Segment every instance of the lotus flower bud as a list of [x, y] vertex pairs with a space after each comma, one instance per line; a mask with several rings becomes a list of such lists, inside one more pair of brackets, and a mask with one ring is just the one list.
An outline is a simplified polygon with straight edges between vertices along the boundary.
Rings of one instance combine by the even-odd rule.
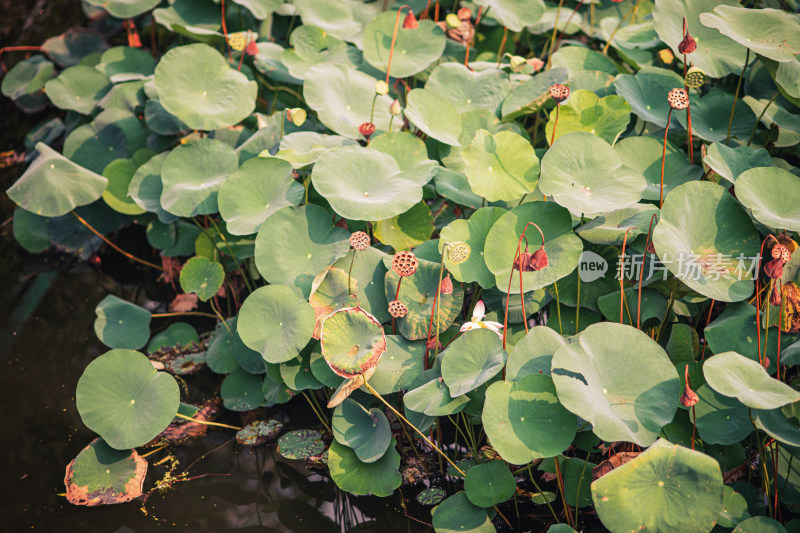
[[764, 267], [764, 271], [767, 276], [772, 279], [781, 279], [783, 272], [783, 267], [784, 263], [780, 258], [769, 261]]
[[389, 109], [389, 111], [390, 115], [395, 116], [399, 116], [402, 110], [402, 108], [399, 103], [400, 102], [396, 99], [390, 104]]
[[459, 27], [461, 23], [461, 19], [456, 14], [452, 13], [446, 16], [445, 20], [447, 24], [450, 28], [457, 28]]
[[782, 296], [781, 291], [778, 284], [774, 284], [773, 288], [770, 295], [770, 304], [777, 307], [781, 306]]
[[686, 35], [678, 46], [678, 51], [682, 54], [689, 54], [693, 52], [697, 49], [697, 44], [695, 40], [692, 36], [687, 33]]
[[388, 310], [390, 315], [395, 318], [402, 318], [406, 316], [408, 312], [408, 308], [404, 304], [398, 300], [394, 300], [388, 303]]
[[307, 117], [307, 113], [304, 109], [300, 108], [292, 108], [286, 110], [287, 119], [291, 121], [295, 126], [301, 126], [305, 121]]
[[542, 69], [545, 65], [545, 62], [540, 59], [536, 57], [534, 57], [527, 60], [528, 65], [532, 67], [535, 72], [537, 72]]
[[454, 288], [453, 283], [451, 279], [449, 274], [442, 279], [440, 291], [442, 295], [448, 295], [453, 293]]
[[549, 259], [543, 245], [539, 249], [534, 252], [530, 260], [530, 266], [533, 271], [537, 271], [541, 270], [545, 268], [549, 265]]
[[551, 97], [559, 104], [566, 100], [569, 96], [570, 92], [569, 88], [561, 84], [553, 84], [548, 90]]
[[410, 10], [404, 19], [403, 26], [404, 29], [414, 29], [418, 28], [419, 24], [416, 18]]
[[450, 263], [457, 265], [464, 263], [470, 256], [471, 252], [471, 248], [466, 242], [456, 242], [448, 244], [447, 248], [447, 258]]
[[367, 233], [361, 231], [357, 231], [352, 233], [349, 239], [351, 245], [354, 249], [358, 251], [362, 251], [370, 246], [370, 239]]
[[255, 38], [248, 43], [248, 44], [245, 50], [245, 53], [250, 56], [254, 56], [258, 54], [259, 50]]
[[401, 277], [405, 277], [413, 275], [418, 270], [419, 262], [414, 253], [409, 251], [400, 251], [393, 257], [391, 265], [392, 269]]
[[375, 131], [375, 125], [370, 122], [364, 122], [359, 126], [358, 130], [361, 135], [367, 140], [369, 140], [371, 136]]
[[685, 386], [684, 391], [680, 398], [680, 402], [683, 406], [687, 407], [691, 407], [695, 405], [699, 401], [699, 397], [696, 392], [692, 390], [690, 381], [689, 372], [689, 367], [688, 364], [685, 368]]
[[385, 95], [387, 94], [389, 90], [389, 86], [385, 81], [381, 80], [380, 80], [375, 83], [374, 89], [377, 95]]
[[687, 108], [689, 104], [689, 98], [688, 94], [686, 90], [682, 88], [676, 88], [669, 91], [667, 98], [669, 104], [672, 109], [678, 110], [682, 110]]
[[443, 346], [434, 336], [434, 338], [428, 339], [426, 342], [426, 347], [428, 350], [432, 350], [436, 349], [440, 350], [444, 347]]

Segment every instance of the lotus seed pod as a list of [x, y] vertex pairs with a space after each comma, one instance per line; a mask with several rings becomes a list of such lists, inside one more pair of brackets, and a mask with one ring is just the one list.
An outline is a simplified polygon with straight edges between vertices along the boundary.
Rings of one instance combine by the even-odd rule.
[[784, 263], [788, 263], [791, 259], [791, 253], [787, 247], [783, 246], [781, 246], [781, 255], [780, 260]]
[[390, 104], [389, 109], [389, 111], [390, 115], [395, 116], [399, 116], [402, 110], [402, 108], [398, 100], [396, 99]]
[[691, 88], [698, 88], [705, 84], [707, 80], [707, 76], [703, 70], [697, 67], [692, 66], [686, 73], [685, 81], [686, 85]]
[[365, 122], [360, 125], [358, 129], [360, 134], [365, 137], [365, 139], [369, 140], [371, 136], [375, 131], [375, 125], [370, 122]]
[[453, 294], [454, 286], [449, 274], [442, 279], [440, 291], [442, 295]]
[[669, 91], [667, 98], [669, 104], [672, 109], [678, 110], [682, 110], [687, 108], [689, 104], [689, 99], [688, 94], [685, 89], [681, 88], [676, 88]]
[[349, 241], [351, 245], [355, 250], [360, 251], [364, 250], [370, 246], [370, 238], [368, 234], [362, 231], [356, 231], [350, 235]]
[[445, 20], [447, 24], [450, 28], [457, 28], [459, 27], [461, 23], [461, 19], [459, 18], [457, 14], [451, 13], [446, 16]]
[[380, 80], [375, 83], [374, 89], [377, 95], [385, 95], [387, 94], [389, 90], [389, 86], [385, 81], [381, 80]]
[[780, 306], [782, 301], [782, 297], [780, 289], [779, 284], [774, 284], [772, 291], [770, 295], [770, 304], [776, 307]]
[[471, 248], [466, 242], [455, 242], [453, 243], [449, 243], [447, 249], [447, 258], [450, 263], [457, 265], [464, 263], [470, 256], [471, 252]]
[[414, 253], [409, 251], [400, 251], [393, 257], [391, 267], [399, 276], [404, 277], [413, 275], [418, 270], [419, 262]]
[[291, 121], [294, 125], [299, 127], [304, 123], [307, 117], [307, 113], [304, 109], [300, 108], [291, 108], [286, 111], [287, 115], [287, 119]]
[[569, 88], [561, 84], [553, 84], [548, 90], [551, 97], [559, 104], [566, 100], [569, 96], [570, 92]]
[[416, 18], [410, 10], [404, 19], [403, 26], [404, 29], [414, 29], [418, 28], [419, 24]]
[[472, 12], [469, 8], [463, 7], [458, 10], [457, 15], [460, 20], [470, 20], [472, 16]]
[[532, 254], [526, 249], [522, 251], [513, 266], [513, 269], [524, 272], [528, 272], [532, 271], [531, 262]]
[[406, 316], [408, 312], [408, 308], [404, 304], [398, 300], [394, 300], [388, 303], [388, 310], [390, 315], [395, 318], [402, 318]]
[[549, 264], [549, 259], [543, 245], [537, 250], [532, 254], [530, 261], [530, 266], [533, 271], [537, 271], [546, 268]]
[[240, 51], [244, 50], [247, 43], [247, 32], [236, 32], [238, 33], [228, 34], [228, 42], [231, 48], [236, 51]]
[[690, 366], [686, 365], [685, 370], [685, 386], [684, 391], [680, 398], [680, 403], [684, 406], [688, 408], [693, 406], [698, 403], [699, 397], [696, 392], [692, 390], [691, 385], [689, 374], [689, 367]]
[[780, 258], [782, 254], [782, 250], [783, 246], [779, 244], [775, 244], [771, 250], [771, 254], [773, 259], [778, 259]]
[[695, 40], [692, 36], [687, 33], [687, 34], [678, 46], [678, 51], [682, 54], [689, 54], [693, 52], [697, 49], [697, 44]]

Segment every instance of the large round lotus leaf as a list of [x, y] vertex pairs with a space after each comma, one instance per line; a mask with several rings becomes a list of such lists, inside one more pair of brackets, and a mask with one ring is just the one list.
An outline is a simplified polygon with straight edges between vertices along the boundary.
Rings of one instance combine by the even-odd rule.
[[100, 198], [108, 183], [108, 179], [77, 165], [43, 143], [36, 143], [37, 157], [14, 185], [6, 191], [8, 196], [19, 206], [30, 212], [47, 217], [55, 217], [65, 215], [76, 207], [89, 204]]
[[535, 459], [555, 456], [568, 448], [575, 436], [577, 423], [575, 415], [566, 410], [560, 403], [551, 377], [532, 373], [517, 381], [499, 381], [488, 387], [482, 415], [482, 419], [489, 441], [505, 460], [515, 464], [526, 464]]
[[666, 96], [671, 89], [684, 87], [684, 80], [677, 74], [670, 70], [646, 66], [634, 75], [621, 75], [616, 78], [614, 85], [617, 93], [627, 101], [636, 115], [642, 119], [655, 124], [660, 127], [665, 127], [668, 113], [670, 108]]
[[88, 4], [102, 8], [114, 17], [121, 19], [128, 19], [134, 17], [150, 10], [159, 4], [161, 0], [87, 0]]
[[361, 461], [353, 450], [335, 440], [331, 444], [328, 454], [328, 465], [331, 477], [338, 487], [344, 491], [357, 495], [363, 495], [370, 494], [382, 497], [390, 496], [401, 484], [402, 478], [398, 470], [400, 465], [400, 456], [395, 448], [396, 442], [391, 438], [388, 449], [378, 460], [368, 463]]
[[478, 130], [485, 130], [492, 134], [502, 131], [510, 131], [516, 133], [523, 132], [515, 122], [501, 123], [494, 113], [486, 109], [474, 109], [461, 113], [462, 127], [459, 137], [459, 147], [438, 143], [435, 147], [443, 164], [452, 171], [462, 172], [466, 169], [466, 164], [463, 158], [463, 150], [471, 144]]
[[264, 395], [262, 391], [262, 386], [263, 376], [259, 375], [251, 374], [240, 368], [227, 375], [222, 383], [220, 390], [220, 394], [223, 400], [223, 404], [226, 409], [239, 412], [249, 411], [258, 407], [264, 403]]
[[797, 419], [790, 410], [792, 406], [787, 406], [783, 410], [779, 409], [767, 410], [754, 410], [752, 413], [754, 420], [755, 426], [780, 442], [794, 448], [800, 447], [800, 428], [798, 428]]
[[723, 396], [706, 384], [696, 390], [699, 400], [695, 407], [696, 421], [696, 426], [700, 437], [705, 443], [727, 445], [739, 442], [752, 432], [752, 425], [749, 414], [749, 409], [735, 398]]
[[317, 161], [322, 154], [329, 150], [344, 146], [351, 146], [357, 143], [351, 139], [336, 135], [326, 135], [315, 132], [304, 131], [292, 133], [283, 137], [280, 142], [280, 149], [275, 156], [290, 162], [294, 168], [301, 168]]
[[148, 344], [147, 349], [148, 354], [164, 349], [169, 349], [175, 347], [186, 347], [199, 346], [198, 343], [199, 338], [197, 332], [192, 325], [185, 322], [175, 322], [162, 331], [154, 335]]
[[569, 80], [569, 85], [573, 94], [580, 90], [586, 90], [591, 92], [602, 98], [615, 94], [613, 83], [616, 77], [603, 71], [591, 70], [574, 72]]
[[289, 285], [300, 288], [305, 298], [310, 294], [312, 280], [324, 268], [347, 254], [350, 248], [348, 231], [334, 226], [327, 211], [313, 204], [300, 207], [286, 207], [281, 209], [266, 220], [262, 225], [256, 238], [255, 249], [255, 261], [259, 271], [269, 283]]
[[[645, 136], [632, 136], [623, 139], [614, 145], [614, 149], [623, 165], [643, 175], [647, 183], [643, 196], [644, 200], [660, 200], [661, 164], [663, 149], [663, 140]], [[701, 167], [690, 164], [684, 152], [668, 142], [664, 168], [664, 198], [668, 195], [674, 188], [686, 182], [698, 180], [704, 174]], [[644, 228], [639, 228], [642, 233], [646, 233], [649, 226], [649, 220]], [[629, 235], [629, 242], [633, 235], [632, 231]]]
[[221, 27], [220, 7], [211, 0], [173, 0], [168, 7], [155, 9], [152, 14], [154, 21], [172, 31], [199, 41], [223, 43], [224, 37], [220, 31]]
[[630, 120], [631, 107], [621, 96], [611, 95], [601, 98], [593, 92], [586, 90], [577, 90], [572, 92], [568, 100], [560, 106], [557, 127], [555, 110], [551, 112], [546, 127], [546, 139], [550, 142], [553, 138], [553, 130], [556, 126], [555, 140], [572, 132], [588, 132], [599, 137], [608, 143], [613, 144], [622, 132], [624, 132]]
[[128, 190], [128, 196], [139, 206], [149, 212], [155, 213], [161, 222], [168, 223], [176, 220], [177, 216], [167, 212], [161, 207], [161, 195], [163, 191], [163, 186], [161, 176], [161, 170], [169, 152], [165, 152], [156, 155], [139, 167], [131, 179]]
[[108, 185], [102, 196], [104, 201], [113, 209], [118, 212], [125, 214], [134, 215], [145, 213], [146, 210], [137, 205], [128, 195], [130, 182], [137, 169], [136, 164], [130, 159], [117, 159], [108, 164], [103, 172], [103, 176], [108, 179]]
[[107, 352], [94, 360], [87, 366], [78, 382], [76, 393], [76, 404], [82, 420], [87, 427], [98, 434], [112, 447], [120, 450], [134, 448], [147, 443], [167, 427], [174, 417], [180, 403], [178, 386], [173, 377], [168, 374], [156, 371], [150, 361], [141, 353], [130, 350], [117, 349]]
[[279, 404], [287, 403], [292, 398], [294, 393], [283, 383], [272, 379], [268, 374], [263, 374], [262, 393], [265, 400], [262, 405], [265, 407], [270, 407]]
[[662, 533], [680, 531], [707, 532], [714, 528], [722, 507], [723, 486], [722, 475], [718, 463], [712, 458], [702, 453], [685, 448], [661, 439], [648, 449], [629, 462], [611, 471], [592, 483], [592, 497], [601, 521], [612, 532], [645, 530]]
[[766, 149], [746, 146], [729, 147], [722, 143], [712, 143], [702, 161], [715, 172], [732, 183], [745, 171], [757, 167], [773, 167], [773, 162]]
[[166, 110], [174, 115], [192, 129], [209, 130], [226, 127], [238, 123], [249, 115], [254, 110], [257, 90], [256, 82], [248, 80], [244, 74], [233, 69], [219, 52], [206, 44], [193, 44], [173, 48], [163, 55], [155, 69], [155, 83], [159, 96], [159, 100]]
[[52, 77], [54, 70], [54, 64], [41, 55], [37, 55], [21, 61], [14, 65], [4, 76], [0, 88], [3, 95], [13, 100], [15, 100], [26, 95], [34, 94], [40, 92], [44, 86], [46, 81]]
[[647, 183], [642, 174], [622, 164], [618, 155], [610, 145], [592, 133], [576, 132], [564, 136], [558, 139], [543, 157], [539, 188], [546, 195], [552, 195], [554, 200], [574, 213], [594, 213], [622, 208], [638, 202], [642, 197]]
[[658, 214], [658, 207], [648, 204], [635, 204], [629, 207], [607, 212], [576, 228], [576, 233], [587, 242], [600, 245], [607, 244], [622, 245], [625, 241], [626, 232], [628, 242], [632, 242], [634, 238], [641, 234], [647, 234], [652, 219], [654, 227], [659, 217], [653, 219], [653, 215]]
[[591, 487], [592, 475], [592, 471], [596, 464], [585, 461], [576, 457], [555, 456], [551, 458], [547, 458], [540, 463], [539, 470], [553, 474], [557, 474], [556, 465], [556, 460], [558, 461], [564, 488], [567, 504], [573, 506], [584, 507], [592, 505]]
[[432, 519], [434, 530], [438, 533], [495, 533], [496, 529], [489, 518], [485, 509], [478, 507], [471, 503], [464, 492], [458, 492], [445, 500], [434, 509]]
[[502, 346], [502, 339], [492, 330], [483, 328], [467, 332], [455, 340], [442, 355], [441, 367], [442, 377], [449, 390], [452, 397], [460, 396], [477, 388], [500, 372], [508, 356]]
[[435, 370], [428, 370], [422, 374], [415, 384], [422, 382], [427, 378], [428, 381], [408, 391], [403, 397], [404, 406], [409, 410], [432, 417], [451, 415], [464, 409], [470, 400], [467, 396], [461, 396], [454, 398], [449, 394], [449, 389]]
[[703, 366], [703, 372], [709, 386], [721, 394], [736, 398], [746, 406], [757, 409], [774, 409], [793, 402], [800, 400], [800, 393], [780, 381], [771, 377], [758, 362], [754, 361], [735, 352], [724, 352], [709, 359]]
[[502, 461], [489, 461], [489, 462], [477, 465], [469, 470], [466, 475], [464, 485], [467, 496], [471, 503], [480, 507], [490, 507], [510, 499], [514, 494], [516, 487], [516, 482], [507, 465]]
[[411, 385], [422, 373], [425, 348], [423, 344], [409, 341], [399, 335], [386, 335], [387, 348], [369, 381], [370, 385], [380, 394], [389, 394], [408, 389]]
[[747, 208], [751, 209], [754, 218], [768, 227], [791, 231], [800, 231], [800, 178], [788, 171], [777, 167], [752, 168], [743, 172], [736, 181], [736, 196]]
[[149, 326], [151, 315], [147, 310], [113, 295], [107, 295], [97, 306], [95, 310], [97, 317], [94, 323], [94, 329], [97, 336], [105, 345], [114, 348], [138, 349], [146, 344], [150, 336], [150, 330]]
[[315, 65], [325, 63], [340, 64], [355, 68], [361, 64], [361, 55], [356, 48], [348, 45], [341, 40], [320, 28], [309, 24], [304, 24], [293, 31], [290, 37], [290, 42], [293, 48], [283, 51], [280, 56], [280, 60], [286, 67], [291, 75], [301, 80], [305, 78], [306, 72]]
[[[727, 306], [721, 315], [714, 320], [709, 326], [705, 328], [704, 332], [709, 349], [714, 353], [720, 353], [728, 351], [734, 351], [755, 361], [759, 361], [758, 332], [756, 319], [757, 309], [745, 301]], [[768, 350], [767, 354], [762, 353], [761, 357], [770, 359], [769, 369], [774, 371], [776, 362], [775, 358], [776, 354], [774, 350]], [[769, 339], [775, 339], [777, 335], [776, 328], [770, 328]], [[762, 328], [761, 336], [763, 340], [765, 334]], [[783, 341], [786, 342], [785, 333]]]
[[103, 37], [93, 30], [82, 28], [72, 28], [61, 34], [49, 38], [42, 44], [42, 51], [48, 55], [55, 63], [63, 67], [69, 67], [77, 64], [85, 57], [95, 53], [102, 53], [108, 46]]
[[141, 496], [148, 463], [134, 450], [117, 450], [112, 448], [102, 439], [95, 439], [86, 447], [67, 465], [65, 478], [66, 498], [71, 504], [93, 506], [128, 502]]
[[366, 463], [373, 463], [381, 459], [390, 446], [392, 437], [389, 422], [383, 412], [377, 408], [367, 409], [348, 397], [334, 411], [332, 421], [333, 435], [336, 441], [347, 446], [353, 450], [360, 461]]
[[424, 70], [441, 56], [445, 49], [446, 39], [444, 32], [433, 20], [420, 20], [417, 28], [408, 29], [400, 25], [395, 34], [395, 22], [397, 15], [395, 11], [384, 11], [365, 26], [363, 37], [363, 46], [364, 56], [368, 63], [382, 72], [386, 72], [394, 38], [394, 49], [391, 65], [391, 75], [396, 78], [406, 78]]
[[333, 265], [337, 268], [350, 272], [350, 264], [353, 263], [351, 275], [356, 282], [353, 291], [357, 290], [358, 299], [362, 308], [376, 317], [379, 321], [384, 322], [391, 318], [388, 312], [388, 302], [384, 288], [384, 281], [387, 270], [383, 260], [387, 255], [373, 246], [357, 253], [354, 262], [352, 255], [348, 254], [338, 260]]
[[677, 407], [680, 393], [680, 378], [662, 347], [644, 333], [630, 326], [606, 322], [591, 325], [582, 332], [577, 343], [564, 345], [553, 356], [551, 373], [561, 402], [567, 409], [591, 423], [595, 434], [605, 441], [626, 440], [646, 447], [655, 441], [661, 428], [672, 420]]
[[[722, 142], [726, 140], [728, 124], [733, 103], [735, 99], [733, 95], [722, 91], [713, 91], [700, 98], [694, 94], [690, 95], [691, 105], [692, 134], [709, 142]], [[750, 107], [746, 106], [736, 106], [730, 134], [732, 138], [747, 139], [756, 123], [756, 117]], [[686, 113], [682, 112], [673, 113], [673, 119], [677, 118], [679, 123], [686, 129], [688, 123]]]
[[216, 327], [210, 339], [206, 353], [206, 362], [209, 368], [214, 372], [220, 374], [228, 374], [240, 368], [233, 355], [232, 340], [233, 332], [236, 332], [236, 318], [226, 320], [227, 328], [223, 323], [219, 323]]
[[382, 220], [402, 214], [422, 199], [422, 189], [420, 184], [401, 171], [395, 159], [379, 151], [360, 148], [353, 146], [338, 149], [324, 153], [315, 165], [312, 176], [314, 187], [331, 205], [336, 212], [343, 217], [356, 220]]
[[470, 145], [463, 150], [462, 156], [466, 165], [465, 171], [471, 190], [489, 201], [512, 201], [534, 191], [538, 182], [539, 161], [530, 142], [520, 135], [509, 131], [501, 131], [493, 135], [487, 130], [479, 129]]
[[437, 166], [435, 161], [428, 159], [427, 149], [424, 142], [414, 135], [408, 132], [393, 132], [378, 135], [371, 138], [368, 148], [377, 150], [391, 156], [395, 159], [401, 171], [420, 185], [424, 185], [430, 181]]
[[445, 198], [458, 204], [476, 209], [483, 205], [484, 199], [472, 192], [467, 179], [464, 174], [442, 167], [436, 168], [435, 182], [436, 192]]
[[224, 267], [219, 262], [213, 262], [204, 257], [193, 257], [183, 265], [180, 274], [180, 283], [182, 290], [186, 293], [195, 293], [201, 301], [207, 301], [217, 293], [223, 284], [225, 277]]
[[316, 0], [295, 0], [293, 4], [304, 23], [314, 25], [346, 41], [356, 43], [360, 48], [364, 25], [378, 14], [381, 5], [365, 4], [357, 0], [342, 0], [335, 2], [320, 2]]
[[[348, 138], [357, 139], [363, 138], [357, 129], [361, 124], [370, 120], [373, 98], [375, 94], [374, 86], [376, 81], [372, 76], [340, 64], [319, 64], [307, 70], [303, 92], [307, 105], [316, 112], [319, 119], [323, 124], [335, 132]], [[388, 131], [391, 115], [381, 110], [387, 110], [393, 101], [388, 95], [380, 95], [375, 102], [375, 113], [372, 121], [378, 131]]]
[[340, 268], [331, 267], [325, 269], [315, 278], [310, 296], [308, 301], [314, 310], [316, 322], [314, 327], [313, 338], [318, 339], [322, 323], [326, 317], [335, 311], [347, 307], [352, 307], [358, 304], [358, 286], [357, 279], [349, 277], [348, 272]]
[[163, 187], [161, 198], [161, 206], [169, 212], [184, 217], [190, 217], [200, 214], [209, 214], [218, 212], [218, 192], [225, 179], [238, 168], [238, 158], [230, 145], [218, 140], [207, 138], [204, 138], [179, 146], [170, 152], [162, 164], [161, 179]]
[[119, 46], [110, 49], [103, 53], [96, 68], [102, 72], [109, 78], [112, 83], [118, 83], [127, 81], [147, 78], [154, 73], [155, 62], [150, 53], [141, 48], [135, 48]]
[[793, 61], [800, 50], [800, 23], [795, 15], [780, 10], [768, 8], [755, 10], [737, 6], [725, 5], [719, 5], [710, 12], [700, 14], [699, 20], [705, 27], [716, 28], [719, 32], [760, 55], [779, 62]]
[[506, 381], [519, 381], [530, 374], [550, 374], [552, 357], [556, 350], [567, 343], [564, 338], [553, 330], [544, 326], [534, 326], [521, 340], [517, 342], [508, 358], [506, 368]]
[[323, 323], [320, 336], [321, 350], [326, 361], [334, 372], [342, 377], [349, 378], [359, 375], [376, 366], [386, 348], [386, 339], [382, 327], [376, 318], [359, 307], [352, 307], [339, 310], [327, 317]]
[[20, 208], [15, 208], [13, 218], [13, 236], [17, 243], [24, 249], [30, 253], [39, 253], [48, 249], [51, 245], [51, 241], [48, 233], [48, 219]]
[[491, 16], [510, 30], [516, 32], [523, 30], [525, 26], [529, 26], [538, 23], [545, 11], [545, 4], [540, 0], [476, 0], [474, 4], [485, 7], [485, 11], [491, 10]]
[[[477, 109], [486, 109], [494, 114], [502, 102], [509, 89], [510, 84], [505, 74], [498, 70], [490, 69], [482, 71], [473, 71], [459, 63], [447, 62], [439, 65], [432, 71], [425, 85], [426, 90], [432, 90], [453, 104], [460, 113]], [[392, 72], [394, 76], [394, 62]]]
[[552, 65], [556, 67], [566, 67], [571, 75], [581, 71], [601, 71], [613, 75], [618, 74], [618, 69], [612, 60], [605, 55], [584, 46], [565, 46], [556, 51], [553, 55], [552, 61]]
[[548, 91], [549, 87], [555, 84], [567, 82], [569, 76], [566, 67], [554, 67], [549, 70], [538, 73], [514, 88], [503, 101], [502, 110], [503, 121], [507, 121], [535, 112], [542, 108], [551, 98]]
[[683, 38], [683, 19], [688, 21], [688, 31], [697, 42], [697, 50], [690, 55], [692, 63], [713, 78], [719, 78], [728, 74], [740, 72], [745, 60], [745, 48], [741, 46], [715, 29], [704, 26], [699, 19], [701, 13], [708, 12], [721, 5], [738, 7], [739, 3], [734, 0], [658, 0], [653, 12], [654, 26], [659, 38], [670, 47], [677, 57], [682, 57], [677, 47]]
[[[541, 229], [545, 238], [545, 250], [549, 259], [549, 266], [539, 271], [522, 273], [524, 292], [538, 289], [549, 285], [571, 273], [577, 266], [583, 250], [582, 241], [572, 232], [572, 218], [567, 210], [553, 202], [531, 202], [520, 205], [498, 219], [488, 233], [484, 250], [484, 259], [488, 268], [494, 274], [498, 289], [504, 292], [508, 290], [509, 279], [512, 272], [512, 264], [516, 253], [520, 235], [528, 222], [535, 222]], [[525, 234], [532, 253], [541, 245], [541, 237], [535, 227], [529, 226]], [[511, 294], [519, 294], [518, 271], [514, 271], [515, 281], [511, 283]], [[522, 250], [526, 246], [523, 239]], [[473, 249], [473, 254], [480, 252]]]
[[653, 242], [659, 258], [671, 272], [692, 289], [707, 297], [726, 302], [743, 300], [752, 294], [753, 284], [749, 271], [752, 261], [759, 253], [759, 238], [750, 218], [738, 202], [722, 187], [710, 182], [687, 182], [675, 188], [665, 199], [660, 219], [653, 232]]
[[247, 161], [237, 170], [227, 178], [220, 188], [218, 196], [218, 202], [220, 213], [227, 223], [227, 230], [234, 235], [246, 235], [257, 232], [264, 220], [281, 208], [290, 205], [297, 205], [303, 198], [304, 188], [292, 178], [292, 165], [284, 160], [272, 157], [257, 157]]
[[55, 106], [61, 109], [74, 111], [86, 115], [90, 114], [97, 104], [110, 89], [111, 85], [105, 74], [92, 67], [84, 65], [76, 65], [65, 70], [57, 77], [48, 81], [45, 85], [45, 91]]
[[296, 78], [290, 74], [286, 66], [281, 60], [282, 55], [285, 51], [284, 47], [279, 44], [272, 42], [258, 42], [256, 45], [258, 51], [256, 55], [253, 59], [253, 65], [259, 72], [280, 83], [284, 83], [296, 85], [302, 84], [302, 80]]
[[381, 242], [390, 246], [396, 250], [409, 250], [429, 240], [434, 230], [433, 216], [426, 202], [422, 201], [415, 205], [406, 212], [391, 218], [376, 222], [373, 229], [374, 236]]
[[462, 121], [458, 111], [452, 104], [433, 90], [425, 89], [415, 89], [408, 93], [404, 114], [410, 122], [429, 136], [443, 143], [453, 146], [460, 146], [459, 138], [462, 128]]
[[457, 281], [466, 282], [477, 282], [485, 289], [492, 288], [495, 284], [494, 276], [488, 268], [484, 260], [484, 249], [487, 236], [492, 226], [506, 211], [500, 208], [493, 207], [479, 208], [467, 219], [456, 219], [441, 230], [439, 242], [439, 251], [442, 252], [447, 243], [465, 242], [470, 247], [471, 251], [467, 260], [459, 264], [454, 264], [449, 258], [448, 254], [444, 251], [444, 261], [447, 269]]
[[[135, 116], [127, 113], [127, 119], [133, 119], [136, 123], [114, 121], [113, 123], [103, 124], [97, 121], [80, 126], [71, 131], [64, 142], [63, 155], [79, 165], [98, 174], [102, 173], [107, 165], [119, 158], [128, 158], [132, 153], [132, 149], [144, 147], [144, 132]], [[111, 110], [103, 113], [116, 113], [122, 110]]]
[[742, 521], [750, 517], [747, 501], [744, 496], [735, 490], [729, 485], [723, 486], [723, 508], [718, 520], [718, 525], [724, 527], [732, 528]]
[[311, 339], [314, 325], [314, 311], [310, 304], [301, 298], [290, 288], [279, 284], [258, 288], [245, 299], [239, 314], [237, 330], [245, 345], [261, 354], [264, 359], [271, 363], [280, 363], [295, 358]]
[[320, 455], [323, 453], [325, 446], [320, 432], [315, 430], [303, 429], [288, 432], [280, 437], [278, 441], [278, 451], [283, 458], [298, 460]]
[[[398, 331], [407, 339], [412, 340], [427, 339], [431, 314], [434, 310], [433, 301], [438, 288], [440, 267], [438, 263], [431, 262], [420, 258], [417, 272], [412, 276], [405, 278], [401, 285], [398, 298], [408, 309], [408, 314], [404, 317], [397, 320]], [[437, 302], [437, 311], [440, 333], [448, 328], [454, 321], [460, 312], [463, 304], [464, 291], [460, 284], [454, 283], [453, 293], [440, 295]], [[396, 272], [390, 270], [385, 277], [385, 293], [387, 301], [394, 301], [397, 288], [397, 284], [400, 278]], [[435, 332], [437, 319], [435, 315], [433, 326]]]
[[732, 533], [786, 533], [787, 529], [782, 524], [776, 520], [766, 516], [755, 516], [738, 523]]

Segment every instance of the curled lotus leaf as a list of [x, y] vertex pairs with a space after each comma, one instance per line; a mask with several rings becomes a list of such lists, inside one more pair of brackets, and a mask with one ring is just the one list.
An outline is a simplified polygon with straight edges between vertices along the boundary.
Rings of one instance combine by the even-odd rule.
[[379, 321], [372, 314], [357, 306], [338, 310], [327, 317], [322, 324], [320, 335], [321, 348], [323, 356], [330, 367], [337, 374], [346, 378], [351, 378], [363, 374], [368, 370], [377, 366], [382, 354], [386, 349], [386, 340], [383, 329]]
[[94, 506], [128, 502], [143, 495], [142, 489], [148, 465], [147, 461], [138, 454], [136, 450], [116, 450], [101, 439], [95, 439], [70, 462], [66, 469], [65, 483], [67, 500], [74, 505]]

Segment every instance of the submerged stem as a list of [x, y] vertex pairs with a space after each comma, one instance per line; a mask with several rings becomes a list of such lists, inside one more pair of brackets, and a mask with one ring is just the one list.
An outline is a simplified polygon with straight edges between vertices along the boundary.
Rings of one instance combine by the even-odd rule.
[[93, 227], [79, 215], [74, 211], [70, 211], [84, 226], [115, 250], [131, 260], [156, 269], [160, 271], [164, 271], [164, 268], [160, 266], [142, 259], [140, 259], [125, 251], [112, 242]]
[[199, 420], [192, 417], [187, 416], [180, 413], [176, 413], [176, 417], [180, 418], [200, 424], [237, 430], [243, 429], [240, 427], [219, 423], [208, 421]]

